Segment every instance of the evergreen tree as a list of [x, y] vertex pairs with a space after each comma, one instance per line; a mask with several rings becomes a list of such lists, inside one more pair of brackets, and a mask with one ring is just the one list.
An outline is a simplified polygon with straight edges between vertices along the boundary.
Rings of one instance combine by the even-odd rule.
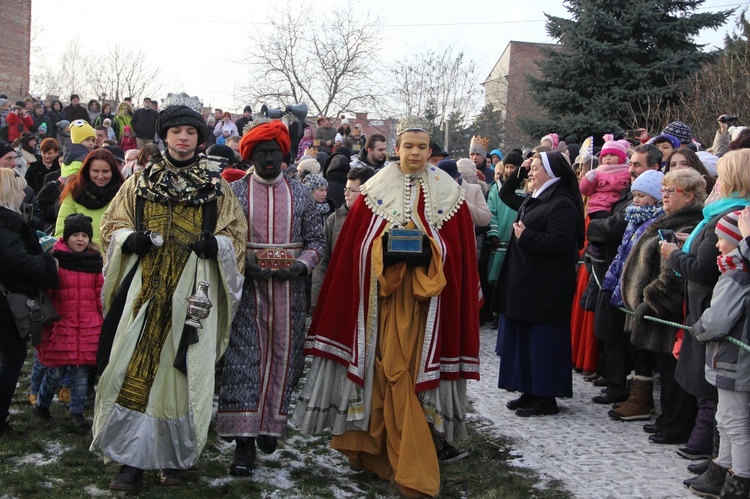
[[701, 65], [714, 59], [717, 54], [702, 51], [702, 46], [693, 41], [700, 31], [707, 28], [716, 29], [723, 25], [734, 10], [714, 12], [695, 12], [704, 0], [565, 0], [566, 8], [571, 15], [570, 19], [547, 15], [547, 33], [562, 44], [563, 50], [548, 50], [546, 60], [540, 64], [542, 79], [531, 78], [530, 83], [536, 99], [548, 114], [548, 118], [527, 121], [524, 125], [527, 132], [539, 136], [555, 131], [562, 137], [580, 140], [592, 133], [616, 132], [645, 121], [655, 108], [664, 108], [676, 102], [685, 78], [700, 69]]
[[500, 110], [495, 110], [493, 104], [486, 104], [482, 109], [474, 121], [468, 128], [468, 132], [471, 136], [478, 135], [489, 138], [490, 150], [499, 149], [500, 145], [504, 143], [504, 126], [502, 118], [502, 114]]

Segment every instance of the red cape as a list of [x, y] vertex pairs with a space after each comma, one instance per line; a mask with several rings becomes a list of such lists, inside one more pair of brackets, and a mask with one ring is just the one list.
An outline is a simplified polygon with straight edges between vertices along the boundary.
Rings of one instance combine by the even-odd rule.
[[[371, 311], [371, 304], [378, 301], [371, 298], [371, 251], [373, 240], [387, 228], [388, 222], [371, 211], [361, 195], [347, 216], [336, 244], [320, 294], [314, 317], [305, 342], [305, 353], [332, 359], [347, 367], [349, 378], [360, 385], [364, 383], [365, 335], [366, 323], [377, 325], [377, 310]], [[423, 197], [421, 191], [417, 211], [424, 227], [429, 227], [431, 237], [437, 240], [443, 250], [446, 285], [441, 294], [434, 299], [435, 320], [428, 323], [419, 374], [416, 381], [416, 392], [437, 387], [441, 379], [479, 379], [479, 311], [482, 301], [476, 257], [474, 229], [465, 201], [457, 211], [439, 230], [429, 226], [425, 218]]]

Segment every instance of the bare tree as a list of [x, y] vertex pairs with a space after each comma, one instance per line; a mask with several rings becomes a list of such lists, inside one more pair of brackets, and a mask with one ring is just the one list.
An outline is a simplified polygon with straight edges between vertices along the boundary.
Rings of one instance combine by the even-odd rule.
[[249, 70], [248, 78], [250, 82], [243, 90], [249, 100], [272, 105], [305, 101], [311, 110], [319, 115], [333, 115], [341, 112], [367, 108], [379, 97], [371, 90], [377, 87], [371, 77], [376, 61], [377, 41], [381, 31], [379, 18], [369, 9], [351, 3], [342, 9], [335, 9], [323, 18], [309, 1], [302, 6], [288, 2], [265, 19], [270, 28], [251, 37], [251, 48], [246, 59]]
[[429, 49], [395, 62], [393, 73], [394, 88], [390, 91], [392, 112], [396, 115], [422, 115], [435, 114], [435, 123], [439, 128], [444, 120], [460, 117], [461, 123], [451, 123], [453, 127], [464, 126], [479, 110], [479, 100], [482, 94], [475, 61], [467, 57], [465, 53], [450, 46], [441, 49]]
[[53, 65], [43, 62], [46, 58], [38, 48], [39, 62], [32, 73], [32, 86], [35, 92], [45, 95], [57, 95], [66, 96], [72, 93], [77, 93], [119, 102], [123, 97], [130, 96], [137, 100], [144, 94], [158, 95], [162, 86], [159, 68], [150, 62], [146, 51], [129, 49], [118, 44], [110, 45], [104, 55], [89, 54], [84, 51], [78, 37], [71, 39], [60, 58]]
[[118, 102], [124, 97], [129, 96], [139, 100], [142, 95], [157, 93], [161, 87], [159, 68], [149, 63], [145, 50], [132, 50], [117, 44], [109, 46], [106, 56], [86, 59], [86, 78], [88, 86], [95, 96], [99, 97], [106, 96], [110, 99]]

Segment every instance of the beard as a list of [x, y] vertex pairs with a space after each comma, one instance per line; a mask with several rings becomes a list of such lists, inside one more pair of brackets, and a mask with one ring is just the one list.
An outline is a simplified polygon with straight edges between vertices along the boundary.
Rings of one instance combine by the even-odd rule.
[[188, 148], [189, 149], [178, 150], [168, 143], [166, 143], [167, 149], [171, 157], [175, 159], [182, 160], [191, 158], [195, 155], [196, 147]]

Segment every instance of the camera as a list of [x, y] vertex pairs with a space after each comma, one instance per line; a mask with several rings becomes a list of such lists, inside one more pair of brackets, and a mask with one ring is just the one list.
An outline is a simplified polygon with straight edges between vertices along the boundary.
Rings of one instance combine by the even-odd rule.
[[720, 122], [724, 123], [737, 121], [738, 119], [738, 117], [737, 116], [727, 115], [720, 118], [719, 119]]
[[641, 132], [640, 130], [627, 130], [625, 136], [625, 138], [629, 138], [636, 139], [640, 136]]

